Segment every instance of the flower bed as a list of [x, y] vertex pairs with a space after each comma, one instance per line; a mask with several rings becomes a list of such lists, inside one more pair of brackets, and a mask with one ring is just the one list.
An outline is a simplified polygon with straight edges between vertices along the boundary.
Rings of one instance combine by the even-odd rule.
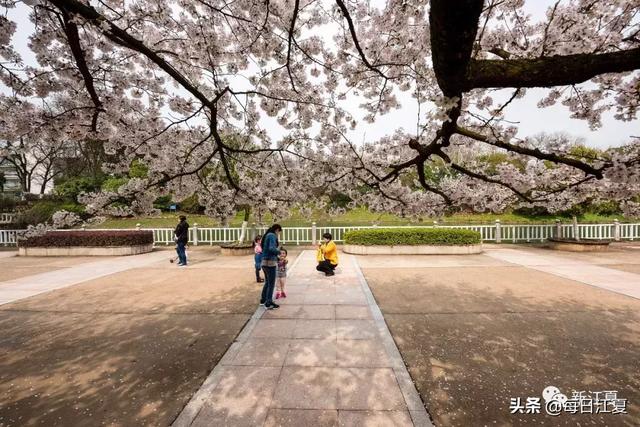
[[400, 255], [413, 254], [465, 254], [480, 253], [482, 249], [480, 233], [470, 230], [447, 228], [380, 228], [348, 231], [345, 235], [345, 244], [344, 251], [348, 253], [365, 255], [370, 254], [396, 254]]
[[65, 230], [61, 231], [49, 231], [41, 235], [18, 240], [19, 255], [32, 256], [78, 256], [129, 255], [150, 252], [153, 246], [153, 232], [149, 230], [106, 230], [94, 231]]

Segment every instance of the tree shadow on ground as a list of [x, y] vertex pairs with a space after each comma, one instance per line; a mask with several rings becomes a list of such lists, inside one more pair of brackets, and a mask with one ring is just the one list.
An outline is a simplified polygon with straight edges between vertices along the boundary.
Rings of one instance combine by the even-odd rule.
[[[483, 269], [368, 270], [365, 274], [413, 379], [436, 425], [457, 426], [492, 425], [577, 425], [640, 426], [640, 301], [542, 273], [529, 270], [491, 267]], [[542, 390], [551, 384], [570, 396], [572, 391], [617, 391], [619, 397], [628, 399], [626, 415], [597, 414], [591, 415], [563, 414], [557, 417], [541, 414], [510, 414], [510, 398], [541, 397]]]
[[[0, 362], [0, 426], [44, 425], [85, 426], [104, 425], [121, 426], [170, 424], [202, 383], [247, 321], [256, 305], [257, 290], [249, 272], [238, 270], [237, 274], [225, 274], [221, 280], [232, 280], [237, 284], [215, 291], [222, 278], [203, 270], [210, 288], [201, 287], [197, 300], [193, 299], [188, 281], [183, 282], [182, 292], [173, 287], [169, 298], [156, 299], [151, 306], [144, 305], [145, 293], [158, 292], [153, 283], [136, 283], [130, 299], [120, 290], [128, 283], [113, 279], [109, 285], [100, 279], [3, 306], [0, 310], [0, 346], [4, 354]], [[130, 283], [134, 284], [136, 269], [126, 274]]]

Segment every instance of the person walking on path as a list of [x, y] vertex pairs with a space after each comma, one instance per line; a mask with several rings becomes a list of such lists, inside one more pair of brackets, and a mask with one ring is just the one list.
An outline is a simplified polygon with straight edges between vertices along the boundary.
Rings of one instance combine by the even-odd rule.
[[180, 221], [176, 227], [174, 233], [174, 238], [177, 246], [176, 250], [179, 258], [178, 266], [187, 266], [186, 250], [185, 248], [188, 242], [188, 233], [189, 225], [186, 220], [185, 216], [182, 215], [179, 217]]
[[265, 233], [262, 240], [262, 260], [261, 264], [265, 276], [265, 280], [262, 292], [260, 303], [268, 309], [277, 309], [280, 305], [273, 303], [273, 296], [276, 279], [276, 273], [280, 251], [278, 237], [282, 231], [282, 227], [278, 224], [273, 224]]
[[282, 298], [286, 298], [285, 287], [286, 283], [288, 258], [287, 257], [288, 253], [286, 249], [281, 248], [280, 253], [278, 260], [277, 273], [277, 288], [276, 299]]
[[336, 275], [334, 271], [338, 264], [338, 260], [337, 247], [335, 243], [332, 239], [332, 235], [329, 233], [323, 233], [323, 242], [319, 246], [317, 253], [317, 258], [318, 264], [316, 268], [317, 271], [324, 272], [326, 276], [331, 276]]
[[262, 249], [261, 242], [262, 236], [258, 235], [253, 239], [254, 253], [254, 259], [256, 279], [257, 283], [263, 283], [264, 281], [260, 276], [262, 257]]

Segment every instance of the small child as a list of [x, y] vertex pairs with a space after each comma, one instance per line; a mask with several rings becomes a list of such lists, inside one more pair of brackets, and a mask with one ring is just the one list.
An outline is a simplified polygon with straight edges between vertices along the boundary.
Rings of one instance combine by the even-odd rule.
[[287, 257], [288, 254], [286, 249], [281, 248], [279, 258], [278, 256], [277, 274], [276, 272], [277, 282], [277, 288], [276, 299], [282, 298], [286, 298], [286, 294], [284, 289], [286, 282], [287, 266], [288, 262]]
[[257, 283], [263, 283], [264, 281], [260, 276], [262, 257], [261, 236], [257, 235], [253, 241], [254, 253], [255, 253], [254, 257], [255, 269], [256, 279]]

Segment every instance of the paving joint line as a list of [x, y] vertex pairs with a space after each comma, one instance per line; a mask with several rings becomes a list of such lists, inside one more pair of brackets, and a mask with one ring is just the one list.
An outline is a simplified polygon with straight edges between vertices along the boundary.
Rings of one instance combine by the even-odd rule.
[[384, 319], [384, 317], [362, 272], [355, 256], [352, 256], [352, 261], [358, 279], [372, 313], [373, 320], [376, 325], [384, 347], [391, 362], [393, 372], [404, 399], [408, 412], [415, 427], [433, 427], [432, 421], [420, 397], [410, 376], [399, 351]]
[[[264, 306], [258, 306], [258, 307], [239, 333], [234, 341], [228, 348], [209, 374], [199, 389], [194, 394], [176, 418], [171, 424], [171, 427], [190, 427], [202, 409], [207, 398], [215, 389], [218, 385], [223, 374], [229, 363], [233, 361], [244, 344], [250, 336], [258, 322], [266, 310]], [[294, 270], [305, 251], [302, 251], [291, 265], [290, 271]], [[281, 366], [277, 381], [279, 381], [282, 370]]]

